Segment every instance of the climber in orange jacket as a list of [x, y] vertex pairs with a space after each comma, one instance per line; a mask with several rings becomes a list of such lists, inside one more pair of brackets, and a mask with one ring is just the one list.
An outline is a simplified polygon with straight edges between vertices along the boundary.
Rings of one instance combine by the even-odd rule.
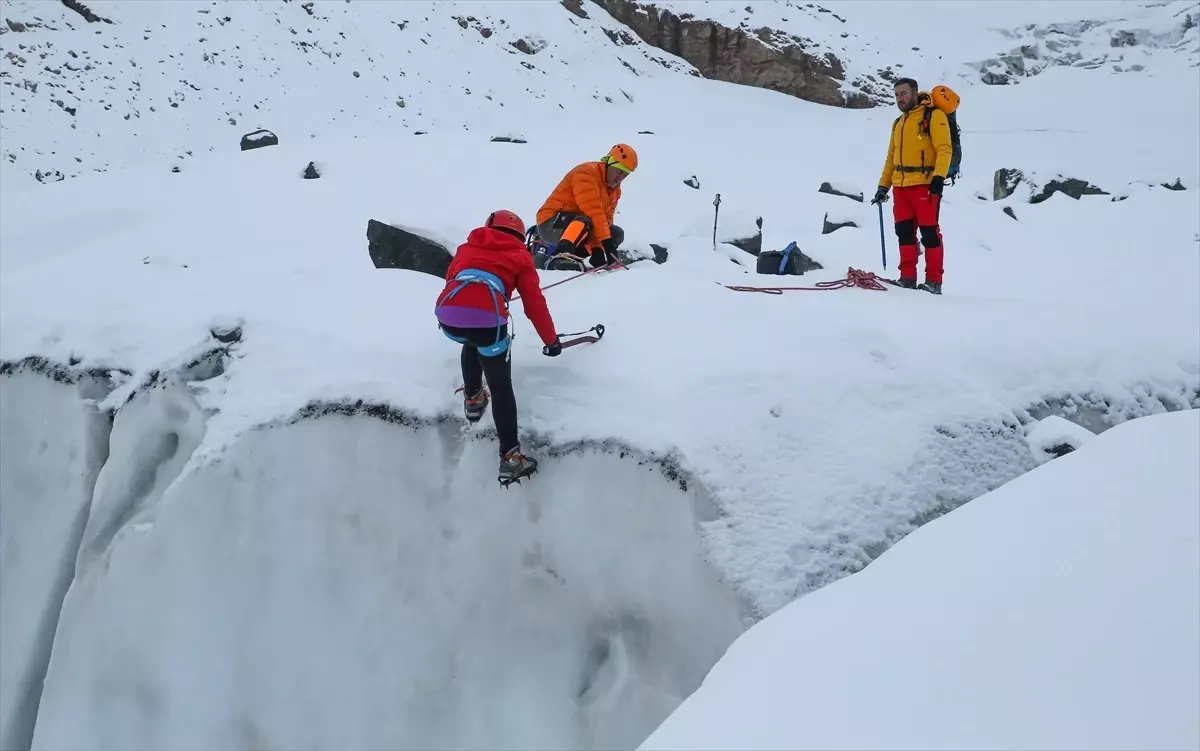
[[[901, 78], [894, 86], [897, 107], [902, 113], [893, 123], [886, 159], [872, 204], [886, 203], [890, 187], [895, 198], [893, 213], [900, 254], [898, 284], [917, 289], [918, 229], [925, 252], [925, 281], [919, 288], [938, 295], [942, 292], [944, 250], [939, 222], [943, 186], [951, 164], [953, 149], [948, 115], [933, 104], [933, 95], [927, 92], [919, 92], [917, 82], [910, 78]], [[935, 95], [949, 97], [957, 96], [940, 85], [935, 90]]]
[[617, 249], [624, 240], [624, 231], [613, 223], [621, 192], [621, 182], [638, 167], [638, 157], [633, 148], [626, 144], [617, 144], [600, 160], [579, 164], [565, 175], [536, 214], [537, 232], [542, 241], [553, 250], [545, 268], [584, 270], [584, 259], [590, 257], [592, 269], [618, 261]]

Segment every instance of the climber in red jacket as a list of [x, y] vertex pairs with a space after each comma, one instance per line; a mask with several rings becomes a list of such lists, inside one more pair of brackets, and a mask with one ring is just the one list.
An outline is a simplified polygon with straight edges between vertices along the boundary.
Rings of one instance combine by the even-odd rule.
[[545, 345], [544, 354], [556, 357], [562, 350], [554, 323], [539, 285], [540, 281], [532, 258], [525, 246], [525, 227], [521, 218], [511, 211], [501, 210], [492, 213], [483, 226], [471, 231], [465, 244], [459, 246], [447, 272], [447, 284], [437, 299], [435, 314], [443, 333], [453, 341], [462, 343], [461, 361], [465, 416], [472, 424], [480, 420], [489, 403], [489, 394], [482, 384], [485, 375], [493, 397], [492, 412], [500, 443], [499, 481], [505, 486], [537, 471], [537, 460], [520, 451], [516, 402], [511, 378], [510, 335], [508, 328], [508, 302], [515, 289], [520, 294], [525, 313]]

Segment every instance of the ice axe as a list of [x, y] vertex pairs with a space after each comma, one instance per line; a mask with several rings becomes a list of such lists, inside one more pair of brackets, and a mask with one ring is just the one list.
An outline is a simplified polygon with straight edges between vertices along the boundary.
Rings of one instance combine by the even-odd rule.
[[[605, 328], [603, 324], [598, 324], [588, 329], [580, 332], [576, 332], [558, 335], [560, 339], [559, 344], [564, 349], [580, 344], [597, 342], [604, 337]], [[543, 346], [543, 354], [549, 354], [549, 346]], [[562, 337], [575, 337], [564, 341]], [[589, 332], [595, 332], [594, 336]]]

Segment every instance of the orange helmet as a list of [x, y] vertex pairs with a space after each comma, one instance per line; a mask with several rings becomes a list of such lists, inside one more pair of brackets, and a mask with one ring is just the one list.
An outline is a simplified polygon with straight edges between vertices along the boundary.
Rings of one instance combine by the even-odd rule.
[[638, 157], [634, 149], [630, 146], [626, 144], [616, 144], [601, 160], [602, 163], [614, 166], [624, 172], [631, 173], [636, 170], [638, 163]]
[[521, 218], [513, 212], [506, 210], [497, 210], [490, 214], [485, 223], [485, 227], [491, 228], [507, 232], [514, 235], [520, 239], [524, 240], [525, 236], [525, 226]]

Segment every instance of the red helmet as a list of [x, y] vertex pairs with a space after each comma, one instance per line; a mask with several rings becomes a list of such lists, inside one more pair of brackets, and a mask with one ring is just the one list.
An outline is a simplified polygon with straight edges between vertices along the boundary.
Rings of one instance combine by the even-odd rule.
[[486, 227], [508, 232], [523, 240], [525, 239], [525, 225], [519, 216], [513, 212], [506, 210], [498, 210], [490, 214], [485, 224]]

